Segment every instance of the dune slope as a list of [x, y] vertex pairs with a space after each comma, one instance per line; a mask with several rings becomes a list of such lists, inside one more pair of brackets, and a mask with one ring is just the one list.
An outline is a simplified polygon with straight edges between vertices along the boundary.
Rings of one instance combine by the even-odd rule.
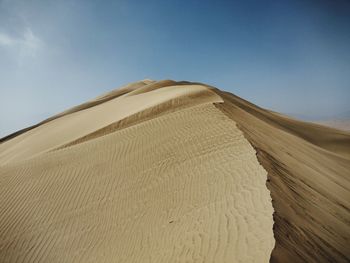
[[236, 122], [239, 128], [257, 151], [257, 157], [268, 173], [268, 186], [273, 200], [274, 214], [274, 233], [276, 241], [276, 246], [272, 253], [271, 262], [350, 262], [350, 138], [350, 133], [314, 124], [302, 122], [288, 118], [279, 114], [262, 109], [232, 94], [216, 90], [218, 94], [224, 99], [224, 103], [215, 105], [230, 118]]
[[233, 120], [216, 107], [225, 101], [213, 90], [201, 84], [167, 81], [156, 82], [148, 80], [131, 84], [57, 115], [37, 125], [4, 138], [0, 145], [0, 262], [268, 262], [275, 243], [273, 235], [273, 210], [270, 193], [266, 186], [267, 172], [259, 163], [254, 149]]

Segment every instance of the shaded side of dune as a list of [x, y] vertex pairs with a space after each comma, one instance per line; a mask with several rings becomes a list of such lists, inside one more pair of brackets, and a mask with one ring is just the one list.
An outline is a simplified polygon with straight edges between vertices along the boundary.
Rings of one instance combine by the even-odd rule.
[[215, 90], [224, 100], [223, 104], [215, 105], [229, 117], [234, 120], [256, 150], [258, 159], [268, 172], [268, 180], [267, 185], [271, 193], [274, 209], [274, 232], [276, 244], [271, 256], [271, 262], [349, 262], [350, 258], [349, 242], [350, 224], [350, 186], [349, 179], [350, 163], [349, 159], [350, 149], [350, 134], [345, 132], [317, 125], [296, 121], [258, 107], [232, 94]]

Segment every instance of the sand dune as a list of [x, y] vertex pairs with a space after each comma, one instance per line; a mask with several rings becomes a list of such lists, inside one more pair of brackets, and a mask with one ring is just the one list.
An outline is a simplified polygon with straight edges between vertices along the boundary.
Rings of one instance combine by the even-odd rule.
[[33, 126], [1, 139], [0, 148], [0, 262], [269, 262], [336, 262], [349, 261], [350, 205], [349, 182], [350, 160], [350, 134], [318, 125], [299, 122], [260, 108], [233, 95], [199, 83], [143, 80], [125, 86], [61, 113]]

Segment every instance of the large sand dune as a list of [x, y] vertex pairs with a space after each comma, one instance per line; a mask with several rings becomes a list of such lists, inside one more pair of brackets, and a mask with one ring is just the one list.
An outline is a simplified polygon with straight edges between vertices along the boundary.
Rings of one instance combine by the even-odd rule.
[[350, 134], [318, 125], [303, 123], [260, 108], [233, 95], [199, 83], [145, 80], [130, 84], [54, 116], [42, 122], [1, 139], [0, 144], [0, 262], [266, 262], [270, 260], [274, 262], [345, 262], [349, 260], [350, 206], [349, 176], [350, 166]]

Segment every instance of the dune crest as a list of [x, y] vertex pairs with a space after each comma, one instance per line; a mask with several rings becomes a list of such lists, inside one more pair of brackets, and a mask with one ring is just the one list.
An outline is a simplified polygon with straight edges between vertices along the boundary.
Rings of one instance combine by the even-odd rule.
[[221, 96], [209, 87], [197, 83], [143, 80], [113, 91], [55, 116], [35, 126], [4, 138], [0, 146], [0, 261], [7, 262], [244, 262], [268, 262], [275, 243], [273, 232], [273, 211], [270, 194], [266, 186], [267, 173], [259, 163], [254, 149], [233, 120], [215, 106], [224, 102]]
[[170, 108], [173, 110], [186, 104], [195, 105], [199, 103], [210, 102], [222, 102], [221, 98], [213, 92], [203, 86], [197, 85], [186, 85], [178, 86], [160, 85], [156, 86], [152, 83], [147, 84], [138, 82], [107, 94], [89, 102], [62, 113], [44, 122], [35, 128], [4, 142], [0, 146], [0, 164], [23, 160], [68, 144], [100, 129], [136, 114], [141, 115], [143, 111], [149, 111], [155, 108], [166, 105], [164, 108]]

